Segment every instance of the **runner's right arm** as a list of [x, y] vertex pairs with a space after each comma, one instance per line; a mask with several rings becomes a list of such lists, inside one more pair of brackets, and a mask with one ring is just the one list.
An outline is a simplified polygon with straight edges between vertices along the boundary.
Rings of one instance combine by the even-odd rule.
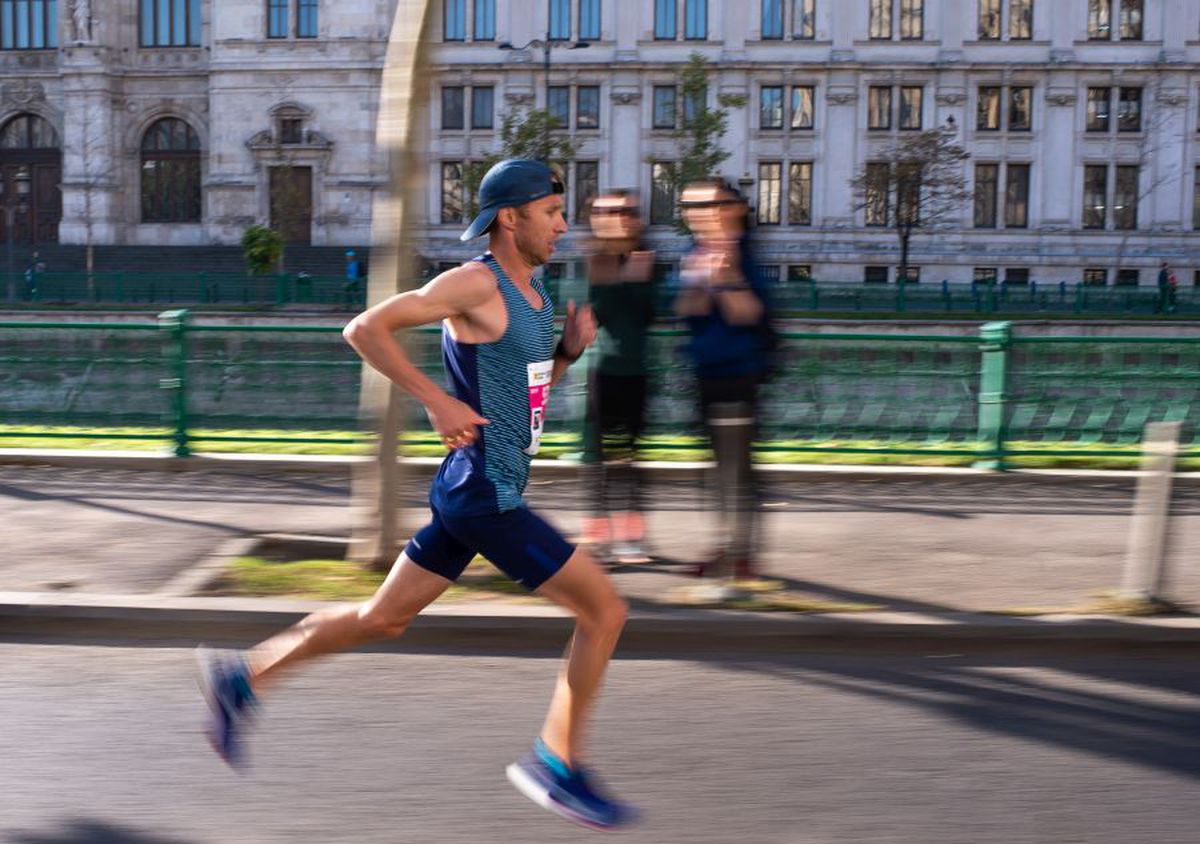
[[488, 301], [496, 289], [494, 280], [485, 268], [465, 265], [441, 274], [419, 289], [395, 295], [358, 315], [342, 330], [345, 339], [367, 363], [415, 398], [427, 409], [435, 429], [443, 439], [463, 446], [477, 437], [477, 426], [488, 422], [466, 404], [451, 396], [418, 369], [411, 361], [393, 334], [398, 330], [437, 322], [450, 317], [464, 314]]

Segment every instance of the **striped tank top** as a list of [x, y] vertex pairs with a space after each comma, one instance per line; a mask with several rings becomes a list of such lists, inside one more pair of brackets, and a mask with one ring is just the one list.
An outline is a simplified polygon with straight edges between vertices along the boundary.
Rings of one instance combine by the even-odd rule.
[[522, 506], [531, 460], [540, 445], [549, 393], [555, 343], [553, 303], [539, 278], [530, 282], [543, 301], [540, 309], [532, 306], [489, 252], [475, 259], [493, 272], [508, 315], [505, 332], [496, 342], [471, 344], [455, 341], [444, 323], [442, 331], [443, 362], [453, 394], [491, 423], [479, 426], [480, 437], [471, 446], [451, 451], [441, 465], [431, 490], [430, 501], [439, 511], [458, 516], [481, 515], [507, 511]]

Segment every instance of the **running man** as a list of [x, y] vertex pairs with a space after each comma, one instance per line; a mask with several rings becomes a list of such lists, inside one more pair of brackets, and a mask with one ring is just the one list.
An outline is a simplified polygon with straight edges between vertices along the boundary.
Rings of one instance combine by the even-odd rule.
[[[444, 592], [478, 552], [523, 586], [573, 612], [577, 622], [544, 724], [529, 753], [506, 769], [510, 782], [538, 804], [578, 824], [607, 830], [631, 823], [635, 810], [600, 793], [583, 764], [586, 722], [628, 612], [605, 572], [585, 550], [575, 548], [522, 502], [531, 459], [539, 447], [549, 389], [594, 339], [596, 328], [590, 309], [569, 304], [561, 341], [554, 346], [554, 308], [534, 270], [546, 262], [566, 229], [562, 184], [544, 163], [513, 158], [494, 165], [480, 184], [480, 212], [461, 237], [465, 241], [489, 234], [489, 251], [412, 291], [399, 294], [355, 317], [345, 329], [345, 337], [365, 361], [421, 402], [449, 451], [429, 493], [433, 520], [411, 539], [376, 594], [362, 605], [323, 610], [245, 653], [227, 657], [202, 655], [202, 684], [212, 712], [210, 739], [220, 755], [233, 766], [241, 761], [241, 734], [262, 691], [283, 671], [304, 660], [402, 634], [414, 617]], [[442, 354], [454, 395], [447, 394], [413, 365], [393, 335], [397, 330], [442, 321]]]

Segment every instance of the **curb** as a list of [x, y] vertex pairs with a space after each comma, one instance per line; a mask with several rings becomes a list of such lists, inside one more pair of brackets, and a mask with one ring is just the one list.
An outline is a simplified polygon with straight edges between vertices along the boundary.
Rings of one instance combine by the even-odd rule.
[[[1132, 618], [1060, 615], [1018, 618], [969, 613], [876, 613], [781, 615], [739, 611], [665, 608], [632, 611], [621, 644], [622, 653], [754, 654], [804, 651], [831, 646], [877, 650], [891, 646], [932, 646], [940, 649], [979, 646], [1200, 646], [1200, 617]], [[289, 626], [308, 614], [337, 604], [249, 598], [191, 598], [148, 596], [2, 592], [0, 596], [0, 636], [125, 642], [193, 644], [199, 642], [249, 644]], [[427, 648], [493, 652], [512, 650], [561, 650], [572, 626], [568, 615], [554, 607], [469, 602], [430, 606], [395, 647], [405, 650]]]
[[[204, 453], [181, 458], [166, 452], [70, 450], [10, 448], [0, 450], [0, 465], [46, 466], [89, 469], [126, 469], [167, 472], [224, 472], [229, 473], [300, 472], [347, 475], [357, 466], [369, 465], [373, 459], [367, 456], [271, 455], [228, 453]], [[1138, 470], [1036, 469], [993, 470], [970, 468], [875, 465], [758, 463], [755, 470], [776, 480], [858, 480], [901, 479], [940, 480], [984, 479], [997, 482], [1036, 481], [1052, 484], [1096, 480], [1134, 484], [1142, 473]], [[643, 461], [635, 464], [639, 470], [649, 472], [653, 480], [697, 480], [715, 466], [710, 462]], [[532, 460], [533, 473], [540, 479], [575, 479], [583, 465], [572, 460]], [[421, 476], [433, 476], [442, 459], [417, 457], [401, 460], [401, 465]], [[1177, 472], [1174, 476], [1176, 483], [1200, 483], [1200, 472]]]

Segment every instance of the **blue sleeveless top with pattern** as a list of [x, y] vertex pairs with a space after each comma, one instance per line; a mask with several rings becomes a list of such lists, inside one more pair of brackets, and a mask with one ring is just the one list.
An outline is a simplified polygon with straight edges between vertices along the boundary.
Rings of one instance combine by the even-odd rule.
[[442, 331], [443, 362], [454, 395], [490, 422], [479, 427], [480, 436], [472, 446], [451, 451], [440, 467], [430, 493], [430, 503], [441, 512], [461, 516], [492, 514], [522, 507], [531, 459], [540, 445], [549, 393], [555, 343], [553, 304], [540, 279], [531, 279], [532, 286], [542, 299], [542, 308], [535, 309], [510, 279], [490, 253], [475, 258], [493, 272], [507, 312], [507, 328], [496, 342], [472, 344], [456, 341], [444, 324]]

